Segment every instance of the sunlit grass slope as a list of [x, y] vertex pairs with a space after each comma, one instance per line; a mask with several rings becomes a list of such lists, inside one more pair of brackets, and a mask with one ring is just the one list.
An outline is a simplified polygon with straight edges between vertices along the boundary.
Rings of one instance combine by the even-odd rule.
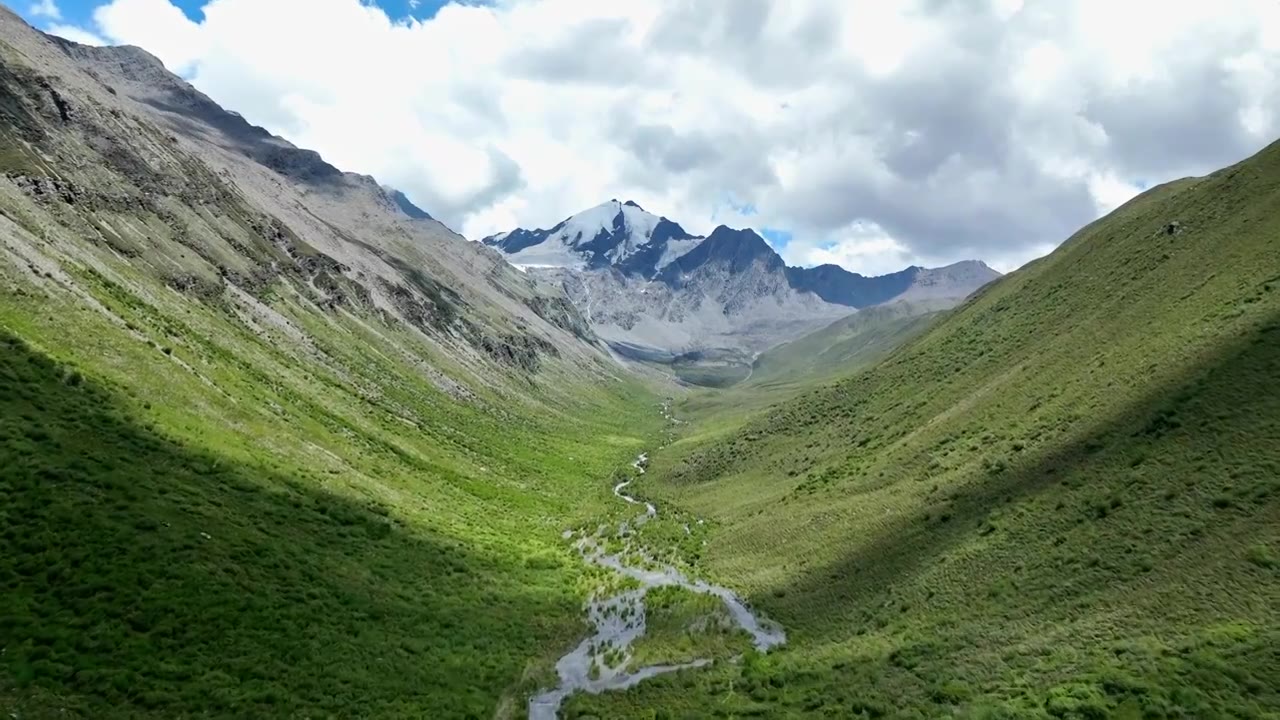
[[581, 698], [572, 711], [608, 717], [672, 717], [913, 717], [1208, 718], [1280, 716], [1280, 375], [1280, 145], [1210, 176], [1156, 187], [1076, 234], [1055, 253], [989, 286], [926, 332], [865, 372], [784, 403], [732, 433], [705, 433], [695, 425], [686, 439], [658, 456], [638, 491], [709, 519], [711, 542], [700, 555], [703, 572], [735, 585], [791, 632], [789, 645], [773, 655], [655, 681], [622, 695]]
[[798, 339], [768, 350], [755, 359], [752, 375], [744, 382], [722, 389], [696, 388], [686, 394], [680, 408], [681, 417], [688, 425], [683, 435], [685, 447], [712, 443], [736, 433], [774, 405], [852, 375], [879, 361], [907, 341], [923, 332], [946, 313], [942, 310], [932, 310], [925, 304], [904, 302], [867, 308]]
[[320, 312], [281, 282], [273, 309], [306, 333], [302, 340], [252, 330], [231, 300], [195, 300], [173, 292], [107, 251], [85, 249], [100, 271], [77, 263], [49, 276], [0, 264], [0, 709], [17, 717], [491, 717], [499, 708], [517, 709], [560, 652], [581, 634], [582, 565], [559, 540], [562, 528], [599, 514], [611, 499], [605, 478], [657, 435], [660, 419], [650, 392], [623, 379], [569, 382], [552, 367], [534, 375], [496, 372], [468, 398], [453, 397], [432, 381], [432, 350], [405, 327], [345, 312]]
[[815, 332], [762, 353], [756, 360], [752, 380], [760, 388], [767, 391], [771, 386], [800, 380], [827, 379], [845, 374], [880, 358], [899, 345], [923, 331], [941, 314], [942, 305], [905, 302], [865, 308]]

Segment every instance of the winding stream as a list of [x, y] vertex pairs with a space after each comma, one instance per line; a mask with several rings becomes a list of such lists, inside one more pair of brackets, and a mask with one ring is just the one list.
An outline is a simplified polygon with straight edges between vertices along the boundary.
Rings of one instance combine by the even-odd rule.
[[[645, 633], [645, 595], [651, 588], [675, 586], [694, 592], [718, 597], [736, 624], [750, 634], [757, 650], [765, 651], [786, 642], [785, 631], [778, 625], [755, 614], [737, 594], [727, 588], [689, 577], [672, 566], [653, 563], [643, 549], [637, 554], [648, 563], [644, 566], [629, 563], [622, 558], [630, 547], [630, 539], [622, 552], [607, 554], [596, 536], [583, 536], [574, 544], [585, 562], [613, 570], [638, 582], [640, 587], [604, 597], [592, 597], [586, 604], [587, 619], [596, 631], [556, 662], [559, 686], [529, 698], [528, 715], [531, 720], [556, 720], [563, 701], [575, 692], [598, 693], [629, 688], [647, 679], [661, 674], [708, 665], [712, 660], [704, 658], [681, 664], [652, 665], [629, 670], [631, 644]], [[623, 492], [634, 478], [616, 484], [612, 493], [629, 504], [644, 505], [645, 513], [630, 522], [637, 527], [657, 516], [657, 509], [652, 503], [642, 502]], [[642, 452], [633, 464], [638, 476], [644, 473], [649, 458]], [[606, 653], [621, 653], [622, 660], [613, 666], [606, 662]], [[625, 521], [618, 530], [626, 537], [629, 523]], [[673, 422], [668, 406], [664, 404], [663, 415]], [[572, 531], [566, 531], [565, 537], [572, 537]]]

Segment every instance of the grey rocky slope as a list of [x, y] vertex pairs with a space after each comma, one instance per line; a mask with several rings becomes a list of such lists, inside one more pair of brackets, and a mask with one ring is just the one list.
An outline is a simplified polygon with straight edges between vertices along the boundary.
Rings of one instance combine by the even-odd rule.
[[935, 269], [913, 267], [881, 277], [865, 277], [832, 264], [812, 268], [790, 267], [756, 232], [719, 227], [706, 237], [694, 236], [669, 219], [648, 213], [635, 203], [612, 200], [568, 218], [549, 229], [518, 229], [482, 239], [482, 243], [503, 251], [511, 263], [530, 274], [563, 287], [596, 332], [616, 349], [648, 360], [727, 349], [747, 356], [800, 336], [860, 308], [901, 301], [928, 301], [933, 308], [955, 304], [1000, 274], [979, 261], [966, 261]]
[[105, 247], [130, 261], [131, 268], [159, 278], [180, 294], [241, 305], [261, 314], [264, 296], [280, 281], [317, 308], [409, 326], [455, 378], [439, 380], [445, 384], [503, 383], [505, 377], [539, 372], [551, 358], [564, 367], [608, 374], [607, 355], [563, 292], [542, 286], [509, 266], [497, 252], [463, 239], [393, 190], [382, 187], [371, 177], [340, 171], [311, 150], [300, 149], [222, 108], [137, 47], [88, 47], [36, 32], [6, 9], [0, 8], [3, 157], [0, 193], [11, 207], [32, 209], [3, 232], [2, 260], [17, 266], [92, 265], [87, 247]]

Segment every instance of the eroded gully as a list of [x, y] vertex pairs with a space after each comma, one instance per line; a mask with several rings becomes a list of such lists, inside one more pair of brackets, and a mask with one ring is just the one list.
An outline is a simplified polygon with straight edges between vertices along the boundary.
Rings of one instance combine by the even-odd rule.
[[[754, 613], [737, 594], [727, 588], [689, 577], [674, 567], [654, 562], [644, 548], [632, 548], [630, 526], [637, 527], [658, 516], [657, 508], [651, 503], [640, 501], [624, 492], [634, 478], [615, 484], [613, 494], [630, 505], [643, 505], [644, 513], [620, 524], [618, 535], [624, 539], [623, 550], [612, 555], [605, 551], [602, 533], [580, 537], [574, 545], [585, 562], [614, 571], [637, 582], [639, 587], [607, 595], [592, 596], [586, 603], [587, 620], [595, 631], [556, 663], [559, 685], [529, 698], [528, 713], [530, 720], [555, 720], [564, 701], [575, 692], [599, 693], [626, 689], [655, 676], [680, 670], [705, 666], [712, 662], [708, 657], [680, 664], [660, 664], [631, 668], [631, 644], [645, 633], [645, 595], [652, 588], [673, 586], [719, 598], [732, 620], [752, 637], [755, 648], [763, 652], [786, 642], [785, 632], [780, 626]], [[645, 472], [648, 455], [642, 452], [633, 463], [637, 477]], [[643, 566], [624, 559], [632, 549], [644, 562]], [[663, 415], [673, 422], [668, 404], [663, 404]], [[611, 653], [621, 661], [610, 663], [605, 657]], [[573, 532], [566, 530], [565, 538], [573, 538]]]

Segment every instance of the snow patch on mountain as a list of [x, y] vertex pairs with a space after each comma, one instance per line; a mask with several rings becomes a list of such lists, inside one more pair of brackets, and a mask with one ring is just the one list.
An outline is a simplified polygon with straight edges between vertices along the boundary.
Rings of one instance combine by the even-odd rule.
[[662, 254], [656, 264], [656, 269], [661, 270], [699, 245], [705, 239], [701, 237], [691, 237], [686, 239], [670, 240], [667, 242]]

